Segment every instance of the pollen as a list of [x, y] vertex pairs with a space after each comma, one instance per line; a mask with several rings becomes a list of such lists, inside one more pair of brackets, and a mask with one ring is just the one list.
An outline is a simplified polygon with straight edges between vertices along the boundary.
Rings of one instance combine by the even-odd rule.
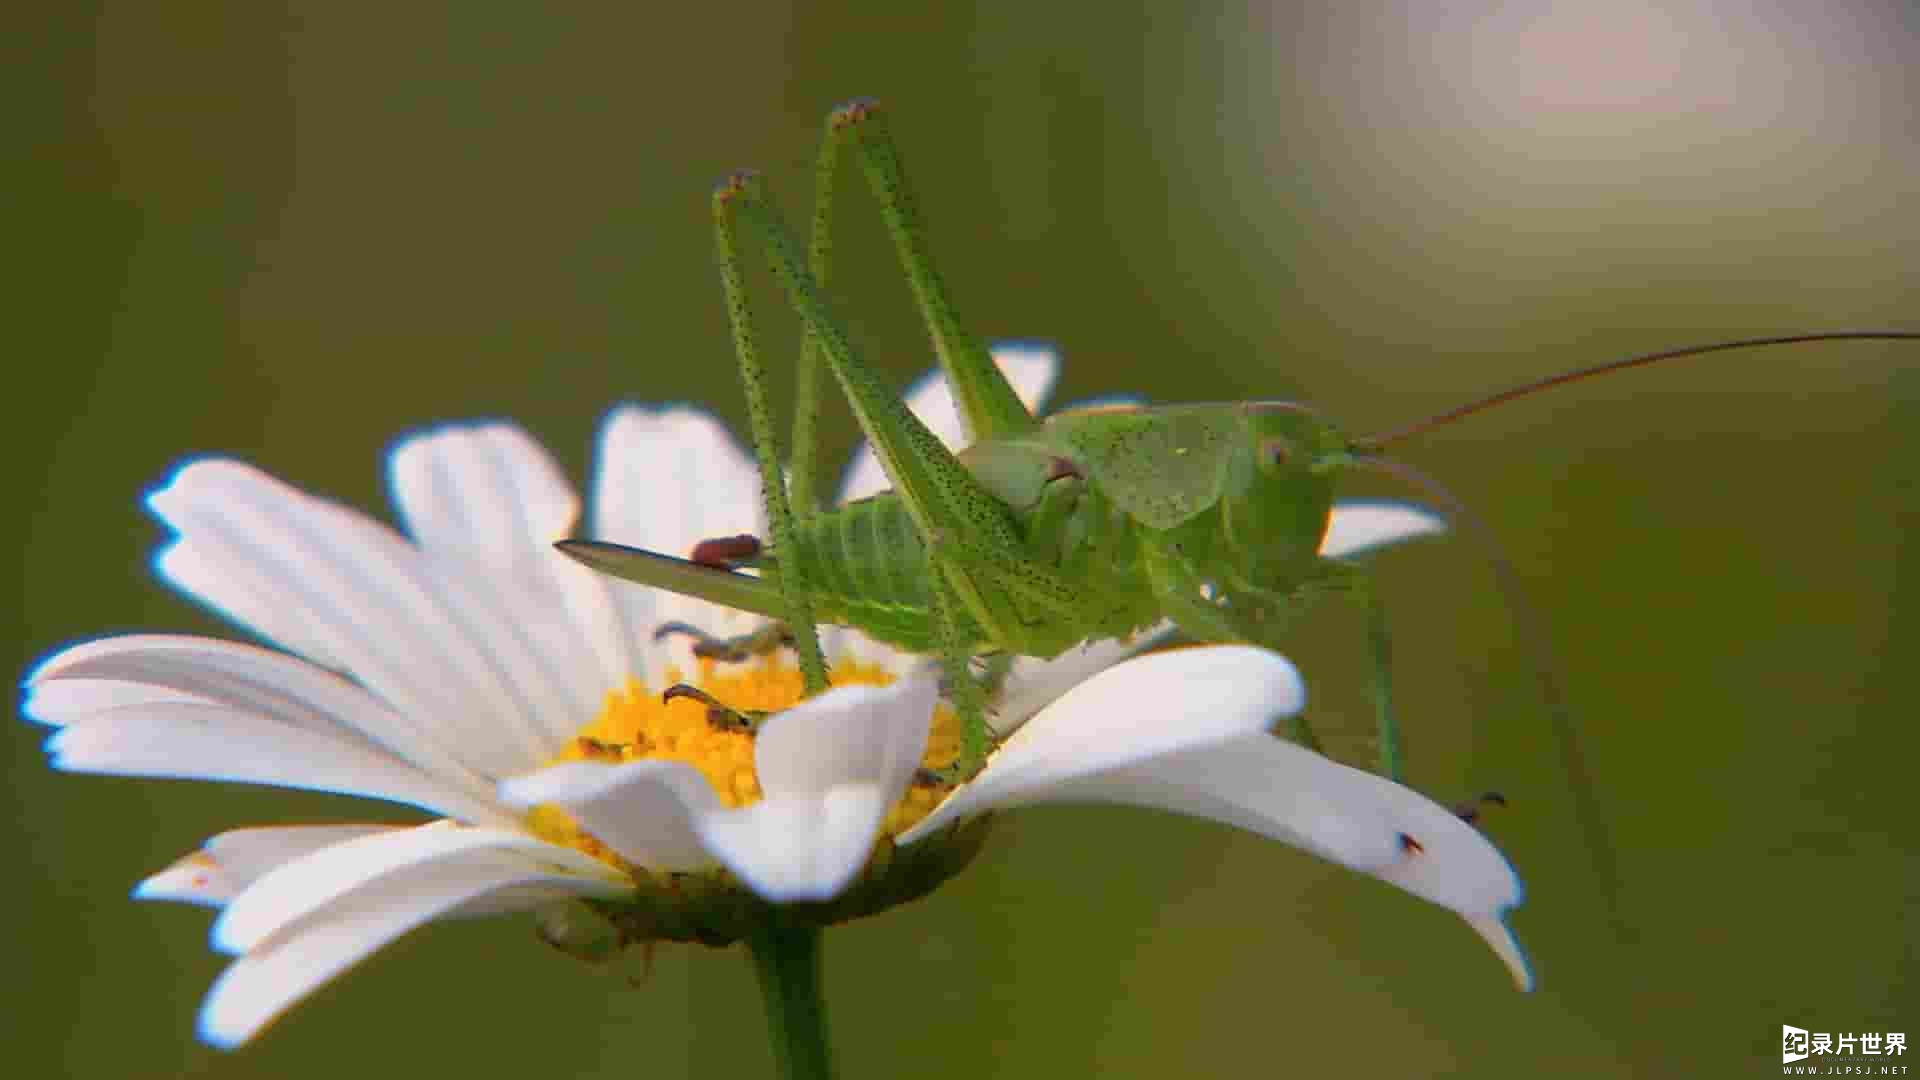
[[[659, 688], [634, 678], [607, 694], [601, 712], [558, 754], [557, 761], [594, 761], [616, 764], [638, 760], [678, 761], [695, 769], [706, 780], [725, 807], [736, 808], [752, 804], [763, 795], [754, 766], [754, 726], [736, 718], [775, 713], [803, 700], [803, 679], [796, 665], [776, 655], [737, 664], [701, 658], [695, 679], [685, 679], [679, 669], [669, 669]], [[630, 873], [637, 872], [558, 807], [542, 805], [529, 812], [529, 826], [545, 839], [575, 848]], [[916, 781], [885, 816], [880, 832], [890, 839], [928, 816], [950, 788]], [[921, 768], [938, 771], [951, 766], [959, 757], [961, 743], [959, 718], [946, 704], [937, 705]], [[876, 665], [843, 658], [828, 671], [832, 686], [891, 684], [895, 675]], [[689, 695], [662, 701], [662, 689], [683, 683], [693, 686], [734, 715]]]

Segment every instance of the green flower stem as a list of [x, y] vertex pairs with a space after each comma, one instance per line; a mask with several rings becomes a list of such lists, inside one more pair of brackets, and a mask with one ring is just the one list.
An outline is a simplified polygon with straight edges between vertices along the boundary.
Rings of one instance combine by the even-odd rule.
[[775, 920], [748, 939], [766, 1008], [775, 1059], [783, 1080], [827, 1080], [831, 1075], [821, 983], [820, 927]]

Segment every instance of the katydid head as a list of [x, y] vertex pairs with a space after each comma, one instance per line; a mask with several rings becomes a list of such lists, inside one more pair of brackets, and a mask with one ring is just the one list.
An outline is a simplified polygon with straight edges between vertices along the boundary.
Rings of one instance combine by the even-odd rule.
[[1295, 402], [1275, 401], [1254, 401], [1241, 405], [1248, 436], [1254, 450], [1254, 463], [1263, 478], [1270, 480], [1298, 480], [1303, 475], [1324, 475], [1350, 463], [1352, 459], [1351, 439], [1310, 407]]
[[1234, 552], [1248, 582], [1261, 587], [1276, 587], [1285, 580], [1297, 580], [1299, 567], [1316, 559], [1332, 505], [1334, 474], [1353, 460], [1349, 439], [1311, 408], [1297, 403], [1276, 401], [1239, 404], [1247, 452], [1241, 456], [1237, 471], [1242, 474], [1226, 483], [1221, 500], [1221, 527], [1227, 548]]

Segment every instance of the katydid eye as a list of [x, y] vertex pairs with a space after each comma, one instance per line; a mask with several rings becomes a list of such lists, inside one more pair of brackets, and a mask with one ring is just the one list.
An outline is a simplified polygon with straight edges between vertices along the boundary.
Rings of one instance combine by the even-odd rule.
[[1284, 465], [1289, 460], [1291, 449], [1285, 440], [1276, 438], [1263, 440], [1259, 447], [1259, 452], [1262, 463], [1269, 467], [1278, 467]]

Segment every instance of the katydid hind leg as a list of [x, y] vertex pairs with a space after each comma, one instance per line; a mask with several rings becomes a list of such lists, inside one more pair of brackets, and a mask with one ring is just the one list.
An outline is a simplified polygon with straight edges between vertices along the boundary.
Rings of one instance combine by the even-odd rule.
[[[790, 499], [801, 515], [812, 513], [820, 503], [814, 489], [817, 477], [816, 451], [820, 388], [820, 346], [814, 335], [803, 326], [795, 383], [790, 470]], [[838, 167], [847, 127], [830, 116], [815, 158], [812, 216], [808, 244], [808, 266], [817, 286], [824, 289], [829, 285], [832, 247], [832, 224]]]
[[[970, 550], [988, 553], [996, 566], [1025, 560], [1024, 544], [1013, 514], [906, 406], [894, 389], [857, 354], [820, 294], [792, 236], [766, 194], [764, 182], [755, 174], [741, 173], [731, 177], [716, 197], [716, 214], [728, 223], [727, 238], [734, 218], [742, 219], [761, 236], [773, 269], [841, 387], [897, 495], [932, 551], [939, 537], [963, 537]], [[982, 599], [998, 597], [994, 585], [974, 580], [970, 564], [942, 559], [940, 568], [965, 587], [959, 598], [982, 626], [1004, 624]]]
[[967, 486], [971, 475], [905, 405], [892, 387], [856, 354], [846, 333], [830, 312], [787, 227], [766, 194], [764, 181], [755, 173], [735, 173], [716, 194], [716, 215], [726, 223], [729, 238], [735, 218], [745, 219], [760, 236], [774, 272], [803, 323], [804, 330], [814, 337], [894, 488], [906, 503], [924, 533], [939, 526], [959, 524], [929, 517], [948, 489]]
[[963, 534], [941, 533], [929, 539], [929, 549], [943, 566], [964, 566], [968, 583], [990, 596], [980, 598], [970, 606], [990, 616], [983, 624], [996, 642], [1019, 642], [1024, 634], [1023, 626], [1037, 619], [1052, 619], [1074, 625], [1080, 618], [1079, 595], [1072, 583], [1023, 552], [1010, 554], [989, 545], [980, 544]]
[[[853, 140], [921, 312], [967, 433], [974, 440], [999, 437], [1031, 429], [1036, 422], [986, 347], [961, 324], [929, 253], [923, 225], [896, 146], [876, 101], [861, 99], [843, 104], [830, 113], [814, 163], [814, 198], [807, 264], [817, 290], [827, 288], [831, 271], [832, 229], [840, 160], [849, 139]], [[802, 515], [817, 507], [815, 458], [821, 343], [811, 328], [803, 326], [795, 393], [790, 498]]]
[[[962, 628], [962, 602], [951, 582], [967, 583], [977, 604], [982, 595], [998, 595], [991, 584], [983, 587], [972, 577], [970, 565], [943, 556], [938, 537], [963, 537], [970, 552], [986, 552], [996, 562], [1022, 559], [1020, 536], [1008, 506], [996, 499], [903, 403], [896, 393], [855, 352], [845, 332], [831, 314], [792, 237], [765, 192], [764, 182], [754, 173], [737, 173], [726, 181], [715, 195], [715, 212], [731, 311], [736, 312], [737, 351], [751, 357], [751, 331], [742, 336], [738, 327], [750, 326], [741, 293], [733, 224], [742, 219], [760, 235], [773, 270], [844, 393], [904, 506], [927, 543], [933, 612], [942, 640], [942, 658], [959, 699], [966, 767], [974, 770], [984, 759], [986, 749], [984, 700], [968, 674], [972, 642]], [[782, 562], [779, 578], [784, 591], [805, 574]], [[804, 651], [813, 624], [790, 618]], [[798, 546], [776, 534], [774, 556]], [[769, 491], [769, 510], [783, 502], [784, 492]], [[763, 476], [777, 471], [778, 461], [763, 461]]]
[[962, 325], [930, 254], [925, 227], [880, 103], [861, 98], [838, 107], [829, 120], [830, 131], [850, 133], [917, 302], [969, 436], [976, 441], [1014, 436], [1034, 428], [1036, 422], [1009, 381], [996, 365], [987, 346]]

